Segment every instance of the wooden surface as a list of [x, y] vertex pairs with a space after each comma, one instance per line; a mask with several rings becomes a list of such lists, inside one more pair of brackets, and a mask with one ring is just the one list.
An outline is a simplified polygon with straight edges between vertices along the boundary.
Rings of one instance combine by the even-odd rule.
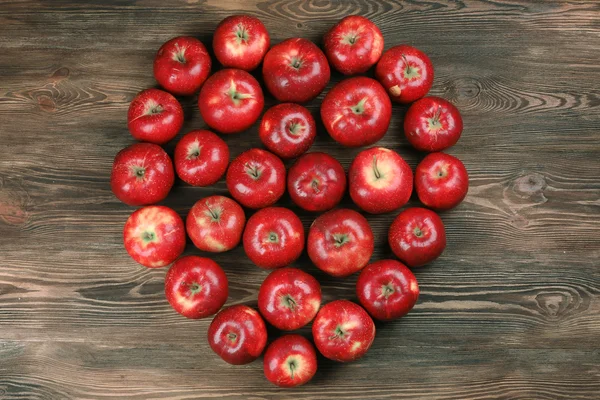
[[[600, 395], [600, 10], [599, 2], [468, 1], [447, 3], [435, 2], [326, 1], [140, 0], [35, 1], [2, 0], [0, 4], [0, 399], [63, 399], [67, 398], [170, 399], [212, 398], [245, 399], [435, 398], [440, 399], [597, 399]], [[163, 296], [164, 270], [148, 270], [132, 262], [122, 246], [122, 227], [132, 208], [118, 202], [109, 189], [109, 175], [114, 154], [133, 142], [125, 124], [128, 105], [138, 91], [156, 85], [151, 72], [154, 53], [165, 40], [178, 35], [194, 35], [208, 45], [219, 20], [242, 10], [262, 18], [275, 42], [298, 35], [319, 42], [326, 30], [344, 15], [361, 14], [374, 20], [384, 33], [387, 48], [404, 42], [419, 47], [431, 56], [436, 74], [432, 94], [449, 98], [463, 113], [465, 128], [461, 141], [448, 152], [462, 159], [471, 175], [469, 195], [460, 207], [442, 215], [448, 234], [448, 247], [441, 259], [415, 272], [423, 294], [413, 312], [398, 322], [377, 325], [377, 337], [369, 354], [358, 362], [342, 365], [319, 358], [319, 372], [308, 386], [284, 391], [271, 386], [263, 377], [261, 360], [242, 367], [228, 366], [210, 351], [205, 335], [210, 320], [190, 321], [173, 312]], [[230, 276], [230, 304], [256, 304], [258, 287], [267, 273], [252, 265], [240, 248], [214, 257]], [[196, 200], [211, 193], [227, 193], [223, 180], [211, 188], [192, 188], [179, 181], [165, 202], [184, 216]], [[297, 265], [316, 275], [323, 284], [325, 301], [354, 297], [355, 276], [343, 280], [324, 277], [304, 255]], [[395, 105], [390, 130], [380, 144], [398, 150], [414, 168], [422, 156], [409, 148], [400, 128], [406, 108]], [[393, 214], [370, 217], [377, 241], [374, 260], [391, 256], [385, 237]], [[347, 166], [358, 150], [343, 150], [328, 137], [321, 124], [315, 150], [327, 150]], [[226, 138], [234, 156], [259, 142], [256, 128]], [[203, 126], [194, 98], [184, 98], [186, 121], [183, 132]], [[307, 228], [314, 216], [295, 209]], [[308, 106], [317, 115], [322, 95]], [[198, 254], [189, 242], [185, 254]], [[335, 73], [328, 89], [341, 78]], [[292, 206], [287, 195], [280, 204]], [[172, 155], [175, 140], [166, 147]]]

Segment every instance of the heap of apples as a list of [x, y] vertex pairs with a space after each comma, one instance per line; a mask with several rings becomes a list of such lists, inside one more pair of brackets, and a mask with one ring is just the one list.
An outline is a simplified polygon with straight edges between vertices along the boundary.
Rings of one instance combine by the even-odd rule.
[[[166, 298], [175, 310], [187, 318], [205, 318], [218, 312], [207, 330], [210, 347], [229, 364], [247, 364], [261, 356], [267, 344], [265, 320], [280, 330], [292, 331], [311, 323], [315, 347], [327, 358], [342, 362], [357, 360], [369, 350], [376, 333], [372, 318], [387, 321], [402, 317], [414, 307], [419, 294], [418, 282], [409, 268], [421, 266], [439, 257], [446, 245], [444, 225], [434, 210], [448, 210], [461, 203], [467, 192], [469, 175], [458, 158], [439, 152], [457, 143], [464, 126], [457, 108], [439, 97], [425, 97], [433, 82], [433, 66], [427, 55], [415, 48], [400, 44], [383, 53], [384, 40], [378, 27], [365, 17], [347, 16], [324, 36], [324, 52], [309, 40], [294, 37], [271, 47], [268, 32], [260, 19], [238, 14], [220, 22], [213, 37], [214, 54], [224, 68], [210, 76], [211, 59], [203, 43], [192, 37], [175, 37], [159, 49], [154, 62], [154, 76], [164, 90], [144, 89], [130, 104], [127, 127], [138, 142], [122, 150], [115, 157], [110, 184], [116, 197], [130, 206], [145, 206], [132, 213], [124, 227], [124, 246], [134, 260], [150, 269], [172, 265], [165, 276]], [[308, 110], [299, 104], [313, 99], [323, 91], [330, 79], [330, 64], [344, 75], [362, 74], [375, 65], [376, 80], [361, 75], [340, 81], [326, 94], [319, 112], [328, 135], [345, 147], [371, 146], [384, 136], [391, 120], [392, 102], [413, 103], [404, 117], [404, 132], [412, 147], [429, 153], [413, 171], [396, 151], [376, 146], [361, 151], [352, 162], [348, 174], [336, 159], [322, 152], [306, 153], [316, 139], [316, 123]], [[180, 257], [186, 244], [186, 231], [195, 246], [205, 252], [228, 252], [241, 242], [249, 259], [260, 268], [273, 270], [260, 286], [257, 311], [243, 304], [220, 310], [228, 298], [228, 280], [222, 268], [212, 259], [194, 256]], [[250, 148], [229, 163], [229, 146], [216, 134], [205, 129], [186, 133], [175, 147], [174, 160], [160, 147], [175, 137], [183, 126], [184, 112], [174, 95], [188, 96], [199, 92], [198, 105], [203, 121], [219, 134], [234, 134], [250, 128], [261, 116], [264, 104], [263, 92], [257, 80], [249, 72], [262, 64], [263, 80], [269, 92], [281, 103], [264, 112], [258, 132], [266, 149]], [[273, 340], [264, 354], [264, 371], [268, 380], [284, 388], [309, 382], [317, 370], [316, 352], [310, 341], [295, 333]], [[395, 211], [407, 203], [414, 187], [425, 208], [403, 209], [390, 226], [388, 238], [393, 253], [402, 261], [382, 260], [369, 264], [374, 248], [374, 236], [366, 217], [350, 209], [335, 209], [348, 187], [353, 203], [369, 214]], [[325, 273], [342, 278], [361, 271], [355, 287], [360, 305], [347, 300], [336, 300], [321, 307], [321, 288], [314, 276], [290, 266], [306, 248], [311, 261]], [[173, 209], [155, 204], [165, 199], [174, 183], [175, 173], [190, 186], [209, 186], [224, 176], [232, 198], [215, 195], [198, 200], [189, 211], [185, 223]], [[301, 221], [292, 210], [274, 206], [287, 189], [294, 204], [305, 210], [321, 213], [311, 225], [306, 239]], [[287, 173], [282, 159], [297, 158]], [[247, 221], [242, 207], [258, 210]]]

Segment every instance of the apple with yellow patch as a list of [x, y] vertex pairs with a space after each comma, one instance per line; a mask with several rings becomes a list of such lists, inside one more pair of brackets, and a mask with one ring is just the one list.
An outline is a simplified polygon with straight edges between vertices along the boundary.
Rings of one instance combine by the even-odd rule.
[[375, 325], [368, 313], [360, 306], [348, 300], [336, 300], [325, 305], [318, 313], [313, 323], [312, 332], [316, 347], [323, 356], [332, 360], [342, 362], [348, 362], [356, 360], [364, 356], [371, 346], [375, 337]]
[[186, 219], [186, 229], [189, 236], [196, 247], [202, 251], [213, 252], [224, 252], [232, 249], [239, 244], [246, 220], [244, 212], [241, 206], [236, 202], [230, 198], [218, 195], [214, 195], [201, 199], [194, 204]]
[[348, 147], [357, 147], [370, 145], [380, 140], [386, 133], [390, 123], [392, 109], [390, 100], [384, 88], [376, 80], [366, 77], [355, 77], [338, 82], [326, 95], [321, 105], [320, 112], [323, 123], [330, 136], [339, 143]]
[[247, 15], [234, 15], [226, 18], [219, 23], [213, 35], [213, 49], [216, 57], [223, 66], [229, 68], [236, 68], [248, 71], [254, 70], [260, 63], [264, 57], [270, 46], [270, 37], [265, 26], [258, 18]]
[[269, 345], [264, 356], [264, 373], [266, 378], [272, 383], [280, 387], [288, 388], [298, 386], [306, 383], [311, 380], [317, 370], [317, 360], [315, 348], [307, 339], [300, 335], [296, 334], [282, 336], [278, 338]]
[[228, 280], [223, 270], [217, 263], [210, 259], [197, 256], [186, 256], [178, 259], [170, 268], [165, 277], [165, 295], [171, 306], [180, 314], [191, 319], [197, 319], [207, 317], [216, 313], [226, 302], [228, 295]]
[[362, 151], [357, 155], [351, 164], [349, 171], [349, 189], [350, 195], [355, 204], [365, 211], [374, 214], [389, 212], [399, 208], [407, 203], [411, 196], [413, 185], [413, 173], [410, 167], [400, 155], [392, 150], [381, 147], [374, 147]]
[[131, 257], [140, 264], [149, 268], [157, 268], [167, 266], [177, 259], [184, 252], [186, 241], [185, 228], [181, 218], [173, 209], [163, 206], [148, 206], [137, 210], [129, 216], [125, 224], [123, 232], [124, 246]]

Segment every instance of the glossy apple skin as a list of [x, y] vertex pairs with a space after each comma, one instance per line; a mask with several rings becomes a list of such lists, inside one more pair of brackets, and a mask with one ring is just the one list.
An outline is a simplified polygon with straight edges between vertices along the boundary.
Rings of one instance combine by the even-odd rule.
[[395, 260], [380, 260], [365, 267], [360, 274], [356, 284], [357, 296], [361, 304], [373, 318], [383, 321], [390, 321], [406, 315], [416, 304], [419, 294], [419, 289], [416, 277], [405, 265]]
[[154, 76], [158, 83], [169, 92], [178, 95], [191, 95], [198, 91], [209, 75], [211, 71], [211, 58], [202, 42], [193, 37], [185, 36], [181, 36], [172, 39], [163, 44], [157, 52], [154, 62]]
[[208, 186], [218, 182], [225, 173], [227, 169], [230, 154], [229, 149], [226, 143], [214, 133], [207, 130], [195, 130], [184, 135], [180, 141], [176, 144], [174, 155], [174, 162], [177, 175], [185, 182], [194, 186]]
[[213, 49], [216, 57], [221, 64], [227, 68], [235, 68], [250, 71], [256, 69], [262, 60], [269, 48], [270, 44], [270, 37], [264, 24], [257, 18], [247, 15], [234, 15], [226, 18], [219, 23], [213, 35]]
[[327, 212], [316, 218], [309, 230], [307, 245], [308, 254], [313, 263], [321, 270], [335, 277], [346, 277], [360, 270], [366, 266], [373, 253], [374, 247], [374, 239], [372, 230], [366, 218], [354, 210], [346, 209], [337, 209]]
[[313, 320], [319, 309], [321, 302], [321, 288], [319, 282], [311, 275], [297, 268], [283, 268], [271, 272], [261, 285], [258, 296], [258, 307], [263, 317], [272, 325], [281, 330], [296, 330], [306, 325]]
[[361, 74], [366, 72], [370, 68], [377, 63], [381, 56], [384, 48], [384, 39], [382, 34], [378, 27], [370, 20], [361, 16], [354, 15], [345, 17], [329, 30], [324, 37], [324, 49], [329, 61], [334, 68], [343, 74], [348, 75]]
[[183, 109], [177, 99], [167, 92], [157, 89], [148, 89], [139, 93], [130, 104], [127, 118], [128, 124], [128, 128], [132, 136], [137, 140], [161, 145], [166, 143], [175, 137], [183, 125], [184, 117]]
[[287, 186], [290, 196], [294, 203], [303, 209], [309, 211], [326, 211], [331, 209], [341, 201], [345, 192], [347, 183], [346, 176], [343, 166], [334, 158], [326, 153], [318, 152], [313, 152], [301, 156], [292, 166], [288, 171]]
[[355, 157], [349, 169], [349, 187], [350, 195], [355, 204], [365, 211], [375, 214], [390, 212], [406, 204], [410, 198], [413, 187], [413, 173], [410, 167], [400, 155], [392, 150], [381, 147], [374, 147], [362, 151]]
[[348, 300], [337, 300], [327, 304], [321, 308], [314, 321], [312, 327], [313, 339], [317, 348], [322, 355], [329, 359], [340, 362], [348, 362], [356, 360], [364, 356], [372, 344], [375, 337], [375, 326], [373, 321], [366, 311], [360, 306]]
[[262, 353], [266, 345], [267, 339], [267, 335], [266, 326], [260, 314], [255, 310], [245, 305], [235, 305], [220, 311], [215, 317], [211, 323], [208, 330], [208, 338], [209, 344], [213, 351], [229, 364], [238, 365], [247, 364], [257, 359]]
[[148, 206], [139, 209], [132, 213], [126, 221], [123, 231], [124, 246], [130, 256], [138, 263], [148, 268], [159, 268], [169, 265], [181, 255], [185, 248], [186, 240], [184, 224], [180, 216], [173, 210], [164, 206]]
[[300, 256], [304, 248], [304, 229], [301, 221], [296, 214], [287, 208], [279, 207], [268, 207], [258, 211], [248, 219], [243, 235], [243, 245], [246, 254], [251, 261], [258, 266], [265, 269], [273, 269], [283, 267], [292, 263]]
[[119, 151], [114, 160], [110, 179], [112, 191], [119, 200], [126, 204], [133, 206], [147, 205], [159, 202], [166, 198], [173, 185], [175, 174], [171, 160], [165, 151], [158, 145], [149, 143], [137, 143]]
[[255, 148], [246, 151], [239, 155], [230, 165], [226, 175], [226, 182], [228, 190], [235, 199], [244, 206], [250, 208], [255, 209], [267, 207], [274, 204], [285, 192], [286, 180], [286, 173], [284, 164], [278, 157], [267, 151]]
[[428, 209], [417, 207], [404, 209], [395, 219], [390, 227], [388, 235], [388, 240], [393, 253], [404, 263], [410, 267], [418, 267], [426, 264], [438, 258], [444, 250], [446, 245], [446, 238], [445, 229], [442, 220], [435, 212]]
[[264, 373], [266, 378], [272, 383], [280, 387], [289, 388], [305, 384], [312, 379], [317, 370], [317, 361], [316, 350], [309, 340], [297, 334], [291, 334], [279, 337], [268, 346], [264, 356]]
[[308, 109], [297, 104], [291, 103], [282, 103], [270, 108], [264, 115], [259, 126], [259, 137], [267, 149], [280, 157], [285, 159], [297, 157], [304, 153], [311, 147], [315, 140], [316, 136], [316, 127], [315, 122]]
[[415, 188], [420, 201], [428, 207], [437, 210], [446, 210], [454, 208], [463, 201], [467, 194], [468, 190], [468, 173], [463, 163], [457, 158], [444, 153], [431, 153], [422, 160], [417, 167], [415, 174]]
[[197, 256], [186, 256], [178, 259], [169, 269], [165, 278], [165, 295], [171, 306], [180, 314], [191, 319], [198, 319], [207, 317], [216, 313], [225, 303], [228, 297], [228, 280], [223, 270], [217, 263], [210, 259]]
[[385, 52], [377, 64], [375, 71], [376, 77], [383, 86], [388, 92], [392, 100], [399, 103], [406, 104], [413, 102], [425, 96], [429, 91], [433, 83], [434, 75], [433, 65], [427, 55], [421, 51], [413, 47], [406, 45], [400, 45], [391, 48]]
[[265, 56], [263, 64], [263, 74], [264, 82], [271, 94], [280, 102], [302, 103], [313, 99], [321, 93], [329, 81], [330, 77], [330, 68], [325, 54], [311, 41], [301, 38], [290, 38], [272, 47]]
[[391, 102], [384, 89], [376, 80], [365, 77], [354, 77], [339, 82], [329, 91], [322, 102], [320, 111], [323, 123], [330, 136], [339, 143], [348, 147], [357, 147], [370, 145], [381, 139], [385, 134], [389, 126], [391, 118]]
[[203, 251], [219, 253], [230, 250], [236, 247], [240, 242], [245, 223], [245, 215], [241, 206], [232, 199], [219, 195], [215, 195], [198, 200], [193, 206], [187, 216], [186, 221], [186, 228], [188, 235], [196, 247]]
[[247, 129], [259, 118], [264, 106], [264, 99], [262, 90], [257, 80], [247, 72], [239, 69], [223, 69], [210, 76], [202, 87], [199, 95], [198, 102], [200, 113], [204, 121], [212, 128], [223, 134], [237, 133]]
[[463, 129], [463, 121], [459, 111], [453, 104], [442, 98], [433, 96], [429, 96], [421, 99], [412, 104], [405, 115], [404, 124], [404, 132], [408, 140], [414, 148], [421, 151], [432, 152], [437, 152], [443, 150], [456, 144], [460, 137]]

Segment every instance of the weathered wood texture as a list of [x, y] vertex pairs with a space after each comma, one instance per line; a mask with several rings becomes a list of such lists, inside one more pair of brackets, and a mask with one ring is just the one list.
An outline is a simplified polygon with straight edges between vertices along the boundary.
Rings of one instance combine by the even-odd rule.
[[[322, 1], [146, 0], [0, 1], [0, 13], [0, 399], [120, 398], [125, 399], [173, 398], [307, 399], [424, 398], [453, 399], [532, 398], [598, 399], [600, 387], [600, 2], [534, 2], [517, 0], [440, 2]], [[450, 243], [441, 259], [416, 272], [423, 293], [414, 311], [400, 321], [379, 325], [375, 344], [365, 358], [347, 366], [320, 359], [318, 376], [307, 386], [287, 391], [275, 389], [263, 378], [261, 361], [242, 367], [227, 366], [210, 351], [205, 336], [210, 320], [190, 321], [173, 312], [163, 296], [164, 269], [151, 271], [133, 263], [122, 247], [121, 228], [132, 209], [116, 200], [107, 184], [112, 160], [118, 150], [133, 142], [126, 128], [126, 109], [136, 92], [155, 85], [151, 62], [160, 44], [176, 35], [194, 35], [208, 45], [218, 20], [244, 10], [263, 19], [275, 43], [296, 35], [318, 41], [329, 27], [346, 14], [361, 14], [374, 20], [385, 34], [386, 48], [405, 42], [428, 52], [437, 70], [432, 93], [452, 100], [462, 111], [466, 126], [462, 139], [448, 152], [463, 159], [471, 175], [469, 195], [460, 207], [443, 215]], [[232, 289], [228, 304], [255, 304], [259, 285], [267, 273], [251, 265], [240, 248], [214, 257], [227, 271]], [[223, 180], [210, 189], [193, 188], [178, 182], [166, 202], [184, 216], [195, 201], [208, 193], [226, 193]], [[381, 144], [397, 149], [414, 168], [422, 156], [409, 148], [400, 128], [406, 107], [394, 106], [393, 123]], [[297, 264], [323, 281], [325, 300], [354, 297], [355, 276], [344, 280], [324, 277], [303, 257]], [[385, 235], [394, 214], [369, 217], [377, 237], [376, 258], [390, 257]], [[347, 167], [358, 150], [342, 150], [321, 128], [314, 150], [329, 151]], [[234, 157], [247, 147], [260, 145], [255, 127], [246, 133], [226, 137]], [[185, 131], [203, 126], [193, 98], [182, 99], [186, 114]], [[307, 228], [313, 217], [296, 209]], [[317, 115], [322, 95], [308, 106]], [[328, 89], [341, 78], [335, 73]], [[186, 254], [198, 253], [189, 243]], [[287, 196], [280, 204], [292, 206]]]

